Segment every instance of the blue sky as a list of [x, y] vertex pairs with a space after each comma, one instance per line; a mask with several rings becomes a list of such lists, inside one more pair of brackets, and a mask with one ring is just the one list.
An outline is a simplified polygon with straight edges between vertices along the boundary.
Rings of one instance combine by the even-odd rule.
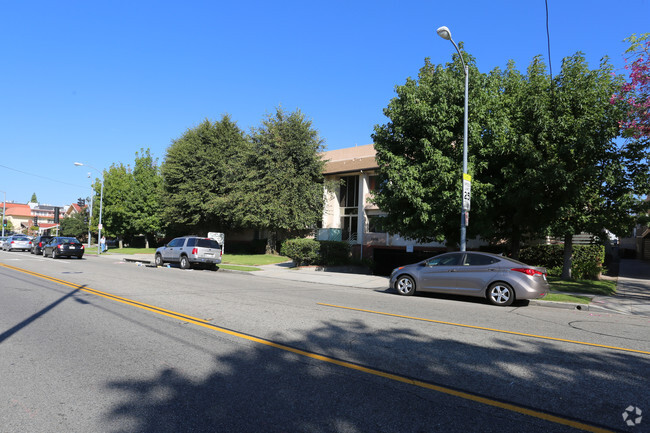
[[[137, 150], [148, 147], [161, 163], [171, 142], [205, 119], [218, 120], [227, 113], [246, 131], [259, 125], [264, 116], [280, 105], [286, 110], [300, 109], [320, 132], [328, 150], [370, 143], [374, 125], [387, 122], [382, 111], [394, 95], [394, 87], [417, 75], [427, 56], [437, 65], [450, 61], [454, 46], [435, 35], [439, 25], [449, 27], [456, 42], [463, 42], [483, 73], [505, 65], [512, 58], [523, 72], [536, 54], [547, 56], [544, 0], [460, 2], [424, 1], [247, 1], [228, 2], [187, 0], [181, 1], [5, 1], [0, 2], [0, 190], [6, 192], [8, 201], [27, 202], [35, 191], [40, 202], [61, 206], [90, 195], [89, 169], [72, 165], [76, 160], [102, 170], [120, 162], [132, 165]], [[562, 58], [582, 50], [593, 69], [606, 54], [617, 68], [623, 68], [624, 39], [633, 33], [649, 32], [650, 0], [610, 1], [548, 0], [553, 73], [560, 72]]]

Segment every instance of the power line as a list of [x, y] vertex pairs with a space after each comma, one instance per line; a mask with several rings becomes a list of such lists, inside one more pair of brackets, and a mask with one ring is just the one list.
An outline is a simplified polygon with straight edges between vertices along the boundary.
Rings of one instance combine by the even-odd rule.
[[54, 182], [70, 186], [87, 189], [87, 186], [82, 186], [65, 182], [58, 180], [35, 174], [26, 172], [16, 169], [12, 167], [5, 166], [0, 164], [0, 167], [17, 172], [22, 174], [47, 180], [51, 182]]

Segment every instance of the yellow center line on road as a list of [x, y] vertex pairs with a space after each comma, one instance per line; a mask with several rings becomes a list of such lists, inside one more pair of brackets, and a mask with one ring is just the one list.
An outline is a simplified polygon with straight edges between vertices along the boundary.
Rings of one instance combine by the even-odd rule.
[[[444, 394], [529, 416], [550, 422], [594, 433], [612, 433], [608, 429], [536, 410], [462, 391], [386, 372], [346, 361], [307, 351], [224, 328], [211, 324], [205, 320], [194, 318], [183, 314], [134, 301], [63, 280], [34, 272], [0, 263], [2, 267], [23, 273], [100, 296], [159, 314], [174, 318], [183, 318], [189, 323], [239, 338], [254, 342], [316, 360], [395, 381], [435, 391]], [[320, 305], [333, 306], [328, 304], [318, 304]]]
[[395, 317], [440, 324], [481, 330], [528, 337], [569, 343], [597, 347], [650, 355], [650, 351], [646, 351], [598, 344], [554, 337], [523, 333], [519, 332], [471, 325], [443, 321], [410, 316], [370, 310], [324, 303], [317, 303], [317, 305], [342, 309], [362, 312], [386, 316]]
[[155, 312], [179, 319], [189, 320], [199, 322], [208, 323], [207, 320], [202, 319], [186, 315], [162, 308], [154, 306], [137, 301], [104, 292], [85, 286], [63, 280], [24, 269], [0, 263], [0, 266], [53, 282], [59, 284], [109, 299]]

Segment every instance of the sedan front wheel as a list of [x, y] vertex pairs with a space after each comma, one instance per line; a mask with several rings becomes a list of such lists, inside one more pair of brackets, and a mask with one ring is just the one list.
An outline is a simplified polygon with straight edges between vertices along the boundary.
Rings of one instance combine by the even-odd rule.
[[416, 286], [414, 281], [411, 276], [403, 275], [398, 278], [395, 285], [395, 289], [397, 290], [400, 295], [409, 296], [414, 294]]

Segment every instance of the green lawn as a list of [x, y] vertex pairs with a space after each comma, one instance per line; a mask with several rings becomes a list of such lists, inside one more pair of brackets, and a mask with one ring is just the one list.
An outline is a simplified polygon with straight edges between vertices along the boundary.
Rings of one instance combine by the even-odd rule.
[[259, 266], [280, 263], [286, 262], [292, 260], [287, 257], [277, 255], [265, 254], [239, 255], [225, 253], [222, 259], [224, 264], [229, 264], [249, 266]]
[[[229, 254], [225, 253], [223, 257], [223, 265], [237, 265], [246, 267], [257, 266], [280, 263], [290, 261], [290, 259], [286, 257], [277, 255], [265, 254], [240, 255], [236, 254]], [[129, 255], [138, 254], [154, 254], [156, 249], [154, 248], [114, 248], [108, 250], [107, 254], [125, 254]], [[235, 269], [235, 266], [220, 266], [226, 269]], [[250, 270], [250, 268], [243, 268], [239, 270]]]
[[157, 248], [109, 248], [106, 253], [111, 254], [111, 253], [118, 254], [125, 254], [129, 255], [140, 254], [154, 254], [156, 249]]
[[597, 295], [608, 296], [615, 294], [616, 290], [616, 282], [609, 280], [581, 280], [565, 281], [561, 280], [557, 277], [548, 277], [551, 290], [555, 292], [566, 292], [564, 293], [550, 293], [541, 300], [559, 302], [568, 302], [584, 304], [589, 304], [591, 300], [591, 296]]
[[554, 293], [549, 293], [545, 297], [541, 299], [542, 301], [563, 302], [577, 303], [584, 304], [588, 304], [591, 302], [591, 298], [586, 296], [570, 295]]
[[549, 277], [548, 279], [552, 290], [561, 292], [580, 293], [595, 295], [610, 296], [615, 294], [616, 290], [616, 282], [611, 280], [581, 280], [565, 281], [561, 280], [557, 277]]

